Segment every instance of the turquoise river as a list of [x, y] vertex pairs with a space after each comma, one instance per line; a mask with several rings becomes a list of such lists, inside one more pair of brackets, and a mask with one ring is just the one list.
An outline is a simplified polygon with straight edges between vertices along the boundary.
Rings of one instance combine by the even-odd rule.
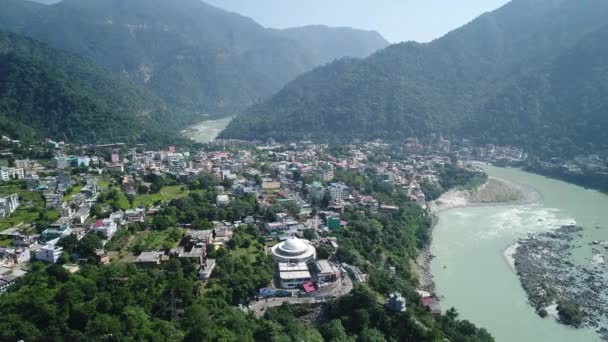
[[540, 318], [529, 304], [516, 274], [507, 260], [505, 250], [530, 233], [545, 231], [574, 223], [583, 227], [582, 236], [574, 240], [576, 260], [581, 263], [591, 263], [592, 254], [589, 242], [596, 240], [608, 240], [608, 195], [519, 170], [506, 168], [484, 167], [489, 175], [532, 187], [542, 194], [542, 200], [534, 204], [524, 205], [459, 208], [439, 213], [439, 222], [434, 231], [431, 252], [435, 257], [430, 264], [443, 309], [453, 307], [457, 308], [461, 317], [487, 329], [500, 342], [577, 342], [600, 341], [599, 336], [592, 330], [578, 330], [559, 324], [552, 318]]

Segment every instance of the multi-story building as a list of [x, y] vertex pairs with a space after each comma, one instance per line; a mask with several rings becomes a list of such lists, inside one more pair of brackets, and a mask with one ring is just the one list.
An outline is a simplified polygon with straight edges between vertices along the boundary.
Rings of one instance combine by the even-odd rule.
[[125, 219], [128, 223], [143, 222], [144, 222], [146, 214], [145, 209], [143, 208], [138, 208], [134, 209], [130, 209], [125, 212]]
[[55, 243], [50, 243], [40, 248], [36, 253], [36, 258], [41, 261], [54, 264], [57, 263], [63, 252], [63, 248], [55, 244], [58, 239], [52, 241]]
[[112, 238], [112, 237], [116, 232], [118, 228], [118, 227], [115, 221], [111, 219], [101, 219], [92, 225], [91, 229], [95, 232], [100, 234], [108, 240]]
[[11, 275], [4, 275], [0, 276], [0, 293], [3, 293], [7, 291], [9, 287], [15, 284], [17, 278], [15, 276]]
[[13, 213], [15, 212], [19, 205], [19, 198], [17, 194], [11, 194], [11, 195], [1, 198], [0, 199], [0, 218], [8, 217], [9, 216]]
[[343, 202], [345, 197], [348, 196], [348, 192], [349, 188], [343, 183], [332, 183], [330, 187], [328, 188], [330, 195], [331, 201], [334, 203], [341, 203]]
[[19, 264], [30, 260], [30, 252], [29, 248], [10, 248], [0, 247], [0, 260], [4, 260], [12, 264]]
[[22, 168], [16, 168], [18, 167], [10, 168], [4, 167], [0, 169], [0, 180], [5, 181], [7, 181], [15, 179], [23, 179], [25, 174], [24, 173], [24, 169]]
[[16, 169], [17, 168], [18, 168], [26, 170], [32, 169], [35, 166], [36, 162], [28, 159], [23, 159], [25, 160], [15, 160], [14, 164]]

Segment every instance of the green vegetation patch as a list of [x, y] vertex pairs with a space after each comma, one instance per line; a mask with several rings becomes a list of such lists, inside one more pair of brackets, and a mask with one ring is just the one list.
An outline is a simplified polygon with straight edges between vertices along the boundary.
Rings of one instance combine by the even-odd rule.
[[134, 207], [139, 207], [142, 205], [149, 207], [155, 203], [161, 201], [166, 202], [171, 200], [175, 198], [186, 196], [188, 194], [188, 190], [181, 185], [176, 185], [174, 186], [166, 186], [161, 189], [158, 193], [139, 195], [135, 196]]

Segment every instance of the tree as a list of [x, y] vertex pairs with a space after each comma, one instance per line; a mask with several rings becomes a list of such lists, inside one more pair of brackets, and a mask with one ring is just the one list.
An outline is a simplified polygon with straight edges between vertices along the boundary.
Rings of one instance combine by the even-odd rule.
[[349, 338], [343, 326], [341, 321], [339, 319], [334, 319], [320, 327], [320, 331], [324, 339], [329, 342], [347, 342], [353, 339]]
[[86, 331], [89, 336], [105, 337], [112, 336], [119, 336], [122, 329], [122, 323], [117, 317], [106, 314], [97, 314], [94, 319], [88, 322], [86, 329]]
[[68, 252], [69, 253], [73, 253], [77, 251], [78, 246], [79, 242], [75, 234], [70, 234], [70, 235], [61, 239], [58, 243], [59, 246], [63, 247], [64, 251]]
[[359, 342], [385, 342], [386, 340], [383, 333], [380, 331], [376, 329], [364, 329], [358, 337], [356, 341]]
[[141, 184], [143, 185], [139, 185], [137, 189], [138, 194], [143, 195], [147, 194], [149, 190], [149, 187], [145, 185]]
[[182, 326], [187, 333], [184, 341], [203, 341], [212, 340], [213, 332], [212, 320], [207, 309], [201, 305], [193, 305], [187, 309], [182, 321]]
[[95, 251], [103, 247], [102, 239], [96, 234], [90, 233], [87, 234], [79, 241], [77, 251], [82, 258], [90, 258], [96, 256]]
[[303, 237], [308, 240], [315, 240], [316, 238], [316, 234], [314, 230], [312, 229], [307, 229], [303, 231]]
[[577, 304], [573, 302], [565, 300], [561, 300], [558, 304], [557, 308], [560, 320], [565, 324], [570, 325], [576, 327], [580, 326], [583, 321], [584, 316], [584, 312], [582, 312]]

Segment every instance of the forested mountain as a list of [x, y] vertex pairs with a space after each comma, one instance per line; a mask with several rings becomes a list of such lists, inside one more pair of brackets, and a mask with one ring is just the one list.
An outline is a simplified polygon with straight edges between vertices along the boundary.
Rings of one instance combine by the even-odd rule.
[[346, 27], [329, 27], [322, 25], [311, 25], [302, 27], [274, 30], [278, 35], [295, 41], [307, 49], [308, 53], [312, 54], [317, 64], [321, 65], [346, 56], [363, 58], [368, 56], [372, 53], [389, 45], [389, 43], [378, 33], [374, 31], [364, 31]]
[[[197, 0], [66, 0], [51, 6], [41, 5], [35, 10], [23, 11], [23, 0], [0, 0], [2, 8], [14, 13], [18, 7], [22, 13], [0, 23], [0, 27], [40, 40], [54, 47], [74, 52], [113, 71], [122, 73], [145, 86], [175, 108], [195, 112], [229, 113], [241, 109], [262, 98], [269, 96], [298, 75], [336, 57], [344, 57], [354, 49], [341, 54], [334, 48], [330, 57], [316, 53], [317, 40], [312, 38], [315, 47], [304, 46], [311, 39], [294, 39], [265, 28], [248, 18], [222, 10]], [[351, 34], [341, 34], [347, 46], [369, 46], [369, 33], [356, 31]], [[373, 52], [363, 48], [360, 57]], [[318, 34], [325, 34], [326, 29], [321, 29]]]
[[[488, 121], [487, 113], [491, 108], [497, 117], [504, 111], [497, 96], [527, 75], [543, 72], [545, 66], [559, 60], [576, 50], [575, 46], [588, 35], [608, 24], [608, 2], [600, 0], [514, 0], [500, 9], [483, 15], [463, 27], [427, 44], [411, 42], [393, 45], [362, 60], [344, 60], [327, 65], [300, 77], [286, 86], [272, 98], [253, 106], [230, 124], [221, 136], [254, 139], [270, 137], [286, 139], [308, 136], [326, 139], [378, 138], [390, 139], [441, 131], [446, 134], [481, 138], [489, 136], [480, 134], [486, 127], [479, 123]], [[516, 126], [512, 125], [500, 133], [503, 138], [513, 134]], [[567, 129], [575, 130], [571, 124]]]
[[601, 29], [589, 35], [573, 48], [568, 50], [550, 64], [532, 72], [526, 72], [488, 102], [483, 108], [485, 115], [481, 117], [477, 127], [484, 132], [483, 140], [505, 142], [515, 145], [525, 141], [530, 149], [540, 155], [571, 156], [592, 151], [596, 153], [608, 151], [608, 108], [608, 24]]
[[150, 138], [156, 134], [154, 120], [150, 118], [152, 112], [163, 110], [163, 102], [142, 88], [113, 75], [91, 62], [74, 55], [55, 50], [35, 41], [9, 33], [0, 33], [0, 133], [27, 140], [38, 134], [38, 139], [47, 136], [57, 139], [64, 139], [77, 142], [98, 142], [133, 141]]

